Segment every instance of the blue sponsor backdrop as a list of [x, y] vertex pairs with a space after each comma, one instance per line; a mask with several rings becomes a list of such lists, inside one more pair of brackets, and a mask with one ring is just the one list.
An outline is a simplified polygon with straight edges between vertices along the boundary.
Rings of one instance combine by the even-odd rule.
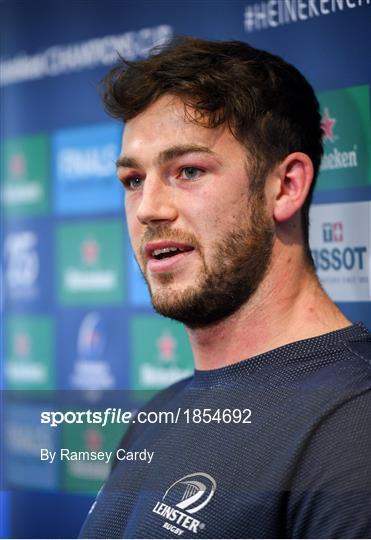
[[[4, 0], [0, 3], [1, 15], [1, 139], [46, 132], [52, 149], [48, 164], [53, 195], [53, 208], [44, 218], [10, 217], [2, 225], [4, 295], [7, 313], [41, 314], [56, 319], [56, 359], [59, 388], [77, 388], [84, 379], [87, 386], [89, 369], [101, 374], [101, 380], [114, 388], [130, 387], [129, 321], [132, 315], [139, 311], [152, 314], [146, 288], [131, 256], [124, 246], [113, 245], [128, 268], [127, 301], [114, 308], [103, 305], [64, 307], [57, 302], [55, 268], [55, 246], [52, 241], [58, 226], [74, 219], [115, 219], [122, 215], [122, 190], [114, 178], [114, 161], [119, 150], [121, 126], [107, 117], [101, 107], [98, 89], [99, 82], [109, 67], [115, 63], [118, 52], [131, 59], [146, 57], [151, 47], [176, 34], [193, 35], [213, 39], [239, 39], [280, 55], [298, 67], [313, 84], [317, 92], [369, 84], [369, 40], [370, 0], [269, 0], [89, 0], [81, 1], [49, 0], [21, 1]], [[33, 490], [13, 492], [8, 506], [9, 528], [4, 534], [15, 537], [68, 537], [75, 536], [90, 504], [92, 497], [61, 493], [51, 472], [44, 480], [46, 488], [56, 490], [45, 495], [36, 477], [17, 478], [15, 484], [32, 485]], [[365, 177], [363, 184], [318, 192], [315, 197], [316, 204], [353, 203], [371, 200], [371, 179]], [[340, 302], [340, 307], [353, 320], [362, 319], [371, 328], [371, 313], [369, 297], [357, 302]], [[370, 222], [364, 224], [365, 244], [370, 249]], [[6, 464], [14, 475], [14, 454]], [[14, 421], [25, 422], [29, 416], [18, 418], [15, 412]]]

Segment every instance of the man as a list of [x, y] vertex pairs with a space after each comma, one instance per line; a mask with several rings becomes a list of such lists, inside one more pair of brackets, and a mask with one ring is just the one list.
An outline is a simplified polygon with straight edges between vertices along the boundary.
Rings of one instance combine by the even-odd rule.
[[194, 355], [195, 375], [160, 393], [144, 410], [179, 413], [175, 423], [133, 424], [119, 446], [126, 451], [153, 451], [152, 463], [117, 461], [82, 530], [83, 537], [173, 538], [366, 537], [371, 533], [367, 406], [370, 402], [371, 336], [362, 324], [352, 325], [323, 291], [316, 277], [308, 243], [308, 210], [322, 154], [322, 135], [318, 105], [312, 88], [297, 70], [279, 58], [239, 42], [212, 42], [182, 37], [143, 61], [122, 63], [106, 78], [104, 100], [110, 114], [125, 121], [122, 151], [117, 163], [118, 175], [126, 191], [126, 216], [133, 250], [149, 288], [153, 305], [159, 313], [185, 324]]

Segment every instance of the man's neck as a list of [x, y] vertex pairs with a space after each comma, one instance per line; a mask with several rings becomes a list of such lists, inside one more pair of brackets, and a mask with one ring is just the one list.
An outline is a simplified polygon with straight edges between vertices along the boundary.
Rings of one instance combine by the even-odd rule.
[[229, 317], [208, 327], [187, 330], [194, 356], [196, 370], [207, 370], [219, 368], [269, 351], [286, 344], [320, 335], [349, 326], [351, 322], [343, 315], [322, 289], [315, 274], [305, 263], [291, 264], [292, 259], [282, 257], [271, 268], [253, 297], [235, 313]]

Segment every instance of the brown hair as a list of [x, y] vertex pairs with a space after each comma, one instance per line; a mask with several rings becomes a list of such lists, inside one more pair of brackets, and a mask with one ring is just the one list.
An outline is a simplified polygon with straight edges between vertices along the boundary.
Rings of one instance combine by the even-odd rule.
[[213, 127], [226, 123], [237, 140], [246, 147], [252, 170], [252, 189], [263, 190], [266, 176], [272, 168], [292, 152], [299, 151], [306, 153], [312, 160], [315, 173], [311, 189], [302, 209], [302, 223], [305, 248], [308, 260], [313, 265], [308, 241], [309, 207], [323, 152], [321, 121], [318, 102], [311, 86], [299, 71], [279, 57], [237, 41], [215, 42], [189, 37], [178, 37], [163, 47], [154, 49], [148, 59], [134, 62], [121, 59], [121, 63], [110, 71], [103, 81], [103, 100], [107, 111], [111, 116], [127, 121], [134, 117], [165, 93], [176, 95], [184, 101], [186, 113], [194, 122]]

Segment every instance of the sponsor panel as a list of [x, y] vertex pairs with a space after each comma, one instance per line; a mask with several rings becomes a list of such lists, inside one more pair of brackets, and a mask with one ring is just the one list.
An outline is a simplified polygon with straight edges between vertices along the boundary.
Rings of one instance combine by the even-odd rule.
[[45, 223], [34, 223], [17, 226], [6, 232], [3, 247], [4, 271], [4, 289], [7, 305], [19, 305], [29, 307], [46, 308], [50, 303], [53, 295], [52, 290], [52, 279], [53, 273], [51, 253], [52, 249], [50, 229]]
[[124, 268], [123, 263], [124, 235], [122, 222], [118, 221], [89, 221], [82, 223], [72, 223], [60, 225], [57, 231], [57, 263], [58, 295], [59, 301], [63, 304], [120, 304], [124, 298]]
[[366, 85], [321, 93], [317, 96], [321, 104], [324, 147], [324, 154], [318, 180], [318, 189], [331, 189], [371, 185], [371, 166], [370, 161], [371, 135], [370, 118], [369, 89]]
[[53, 324], [51, 318], [42, 316], [14, 316], [7, 317], [5, 324], [5, 384], [7, 389], [22, 390], [49, 390], [55, 388], [54, 345]]
[[5, 461], [4, 471], [6, 475], [5, 481], [10, 485], [20, 487], [28, 487], [52, 490], [58, 488], [58, 481], [59, 465], [57, 459], [52, 463], [46, 463], [40, 460], [42, 447], [51, 451], [57, 451], [57, 430], [52, 429], [48, 426], [41, 424], [40, 419], [41, 412], [45, 409], [41, 405], [29, 403], [9, 403], [5, 405], [4, 423]]
[[77, 389], [108, 390], [128, 387], [128, 362], [126, 358], [126, 326], [123, 322], [123, 314], [121, 310], [115, 309], [109, 310], [105, 309], [99, 310], [94, 309], [90, 311], [82, 310], [64, 310], [59, 314], [58, 323], [59, 330], [58, 341], [58, 364], [60, 372], [60, 378], [61, 387], [67, 389]]
[[35, 215], [44, 214], [49, 210], [49, 148], [49, 141], [46, 135], [42, 134], [5, 139], [1, 153], [1, 193], [2, 205], [7, 213], [11, 213]]
[[134, 317], [131, 322], [132, 381], [134, 389], [152, 390], [164, 388], [177, 381], [191, 375], [193, 371], [193, 359], [187, 335], [182, 325], [173, 321], [162, 319], [151, 315]]
[[143, 306], [149, 306], [151, 305], [149, 292], [148, 287], [140, 270], [134, 256], [132, 252], [130, 252], [129, 257], [129, 270], [128, 274], [129, 288], [129, 300], [131, 305], [140, 307]]
[[119, 211], [123, 205], [123, 190], [116, 176], [115, 162], [120, 152], [122, 125], [111, 122], [96, 125], [60, 130], [55, 133], [52, 140], [53, 156], [53, 170], [55, 207], [57, 212], [65, 215], [70, 214], [96, 212]]
[[86, 457], [89, 453], [108, 452], [114, 452], [126, 430], [124, 425], [120, 424], [107, 424], [103, 429], [100, 425], [94, 424], [74, 424], [63, 424], [62, 431], [62, 441], [61, 448], [66, 449], [65, 454], [65, 459], [62, 454], [61, 465], [61, 487], [67, 491], [82, 492], [98, 492], [109, 473], [112, 465], [112, 458], [107, 464], [106, 460], [90, 460]]
[[335, 302], [362, 302], [371, 300], [370, 279], [370, 250], [371, 228], [371, 201], [353, 203], [313, 205], [310, 216], [311, 225], [310, 232], [310, 244], [319, 279], [327, 292]]

